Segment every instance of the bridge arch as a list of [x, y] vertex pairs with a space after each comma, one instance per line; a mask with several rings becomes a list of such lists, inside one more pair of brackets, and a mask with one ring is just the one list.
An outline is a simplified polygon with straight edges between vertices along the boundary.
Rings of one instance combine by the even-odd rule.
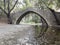
[[55, 25], [56, 25], [56, 21], [52, 13], [50, 12], [52, 11], [47, 10], [49, 11], [45, 10], [45, 11], [34, 8], [28, 8], [25, 10], [21, 12], [23, 13], [20, 13], [20, 17], [17, 19], [16, 24], [19, 24], [23, 17], [27, 15], [26, 14], [30, 13], [31, 12], [32, 12], [38, 15], [44, 20], [46, 24], [50, 26]]

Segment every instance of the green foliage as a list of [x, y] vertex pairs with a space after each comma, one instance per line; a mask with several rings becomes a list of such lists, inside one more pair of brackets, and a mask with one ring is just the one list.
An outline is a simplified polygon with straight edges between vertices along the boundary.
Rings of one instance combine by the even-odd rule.
[[39, 0], [38, 3], [39, 4], [41, 5], [39, 6], [44, 6], [44, 5], [54, 9], [56, 9], [60, 8], [60, 0]]
[[60, 0], [57, 0], [57, 6], [55, 7], [60, 8]]
[[[34, 0], [23, 0], [21, 4], [19, 1], [19, 5], [18, 3], [15, 8], [14, 11], [17, 10], [21, 10], [21, 9], [23, 10], [27, 8], [28, 7], [38, 7], [43, 9], [45, 6], [46, 5], [51, 8], [54, 8], [59, 9], [60, 7], [60, 0], [36, 0], [38, 1]], [[13, 7], [14, 3], [15, 0], [10, 0], [10, 4], [8, 5], [10, 5], [10, 9]], [[1, 6], [4, 10], [4, 0], [0, 0], [0, 8]], [[5, 9], [7, 12], [7, 8], [8, 4], [7, 1], [9, 0], [6, 0], [5, 3]], [[17, 6], [18, 4], [19, 6], [18, 8]], [[22, 5], [22, 8], [21, 7], [20, 5]], [[22, 4], [23, 3], [25, 4]]]

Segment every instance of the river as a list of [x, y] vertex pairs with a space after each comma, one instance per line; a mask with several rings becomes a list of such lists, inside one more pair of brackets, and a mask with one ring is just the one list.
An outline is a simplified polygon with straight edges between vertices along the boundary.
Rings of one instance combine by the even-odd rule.
[[[0, 33], [1, 31], [0, 36], [0, 45], [60, 45], [60, 37], [59, 33], [60, 35], [59, 29], [58, 29], [55, 27], [49, 27], [45, 33], [43, 33], [45, 34], [40, 37], [37, 37], [37, 35], [41, 33], [38, 32], [40, 31], [36, 32], [36, 28], [33, 26], [29, 26], [23, 25], [22, 27], [17, 25], [13, 25], [15, 26], [11, 25], [9, 26], [0, 26]], [[3, 30], [3, 31], [2, 32], [2, 30]], [[3, 34], [4, 34], [4, 35], [3, 36]]]

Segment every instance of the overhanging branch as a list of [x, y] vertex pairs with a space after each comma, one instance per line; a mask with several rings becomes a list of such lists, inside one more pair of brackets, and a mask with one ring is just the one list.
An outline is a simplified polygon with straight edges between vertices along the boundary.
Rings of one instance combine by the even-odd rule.
[[18, 1], [19, 0], [16, 0], [16, 1], [13, 7], [11, 8], [10, 12], [13, 10]]
[[1, 6], [0, 9], [7, 15], [8, 14]]

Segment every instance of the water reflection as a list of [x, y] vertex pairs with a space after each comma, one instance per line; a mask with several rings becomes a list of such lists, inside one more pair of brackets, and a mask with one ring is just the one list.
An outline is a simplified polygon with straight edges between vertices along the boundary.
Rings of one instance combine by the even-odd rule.
[[[55, 27], [49, 27], [48, 29], [42, 37], [38, 38], [37, 37], [37, 41], [38, 41], [40, 45], [60, 45], [60, 41], [59, 43], [60, 39], [60, 35], [58, 34], [60, 34], [57, 28]], [[58, 43], [57, 44], [57, 42], [58, 42]]]
[[34, 26], [35, 30], [35, 34], [37, 38], [38, 36], [38, 38], [44, 35], [45, 31], [46, 32], [48, 28], [48, 26], [40, 25], [36, 25]]
[[[0, 39], [0, 45], [60, 45], [60, 32], [57, 30], [60, 30], [60, 29], [58, 29], [55, 27], [49, 27], [45, 33], [43, 33], [45, 34], [40, 37], [38, 37], [36, 36], [41, 34], [39, 32], [41, 31], [37, 30], [39, 31], [34, 31], [36, 30], [35, 26], [31, 26], [27, 31], [25, 28], [25, 30], [21, 32], [19, 31], [13, 35], [10, 36], [9, 39], [4, 39], [4, 37], [1, 41]], [[39, 29], [40, 29], [40, 28], [39, 27]], [[12, 39], [12, 37], [13, 37], [13, 38]]]

